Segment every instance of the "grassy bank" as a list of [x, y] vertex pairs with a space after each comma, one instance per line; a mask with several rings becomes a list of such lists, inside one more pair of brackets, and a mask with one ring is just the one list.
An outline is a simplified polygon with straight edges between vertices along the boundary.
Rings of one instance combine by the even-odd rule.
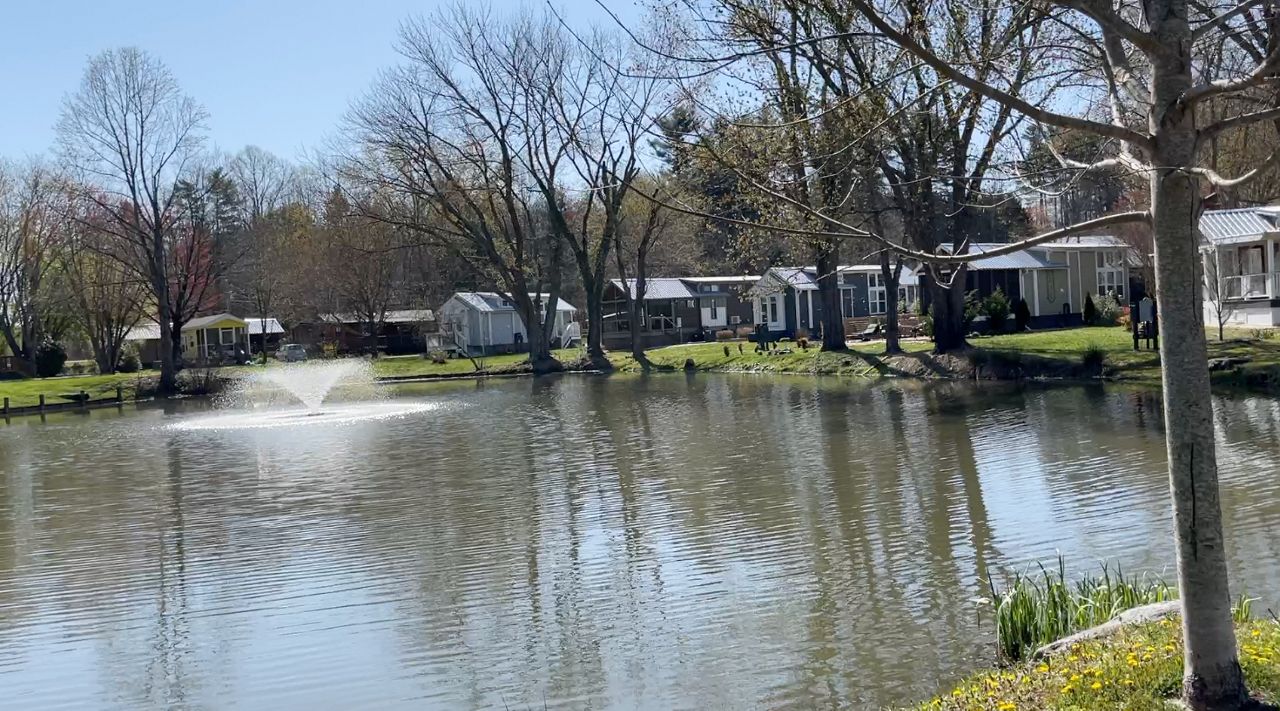
[[[934, 356], [929, 340], [903, 340], [904, 355], [884, 357], [882, 342], [851, 343], [849, 352], [824, 354], [816, 347], [801, 349], [797, 343], [784, 341], [770, 354], [756, 353], [750, 342], [702, 343], [672, 346], [648, 351], [648, 359], [660, 370], [680, 370], [689, 359], [697, 371], [786, 373], [867, 377], [882, 376], [963, 378], [980, 377], [1096, 377], [1099, 369], [1086, 365], [1086, 354], [1101, 362], [1101, 373], [1111, 379], [1159, 383], [1159, 357], [1154, 351], [1133, 351], [1130, 333], [1121, 328], [1082, 328], [973, 338], [970, 352], [953, 356]], [[1262, 390], [1280, 389], [1280, 340], [1254, 338], [1248, 331], [1229, 332], [1227, 342], [1209, 341], [1210, 358], [1244, 360], [1213, 374], [1215, 384]], [[156, 377], [154, 371], [136, 374], [96, 375], [0, 381], [0, 397], [9, 397], [13, 407], [35, 405], [42, 393], [48, 402], [65, 402], [65, 397], [85, 390], [93, 400], [114, 396], [116, 385], [123, 387], [125, 399], [132, 399], [139, 381]], [[386, 378], [464, 377], [476, 373], [476, 364], [467, 359], [450, 359], [440, 364], [418, 355], [377, 358], [373, 365], [375, 376]], [[485, 357], [477, 362], [489, 374], [524, 372], [527, 359], [523, 353]], [[614, 351], [608, 356], [616, 369], [624, 371], [640, 371], [640, 365], [625, 351]], [[267, 365], [219, 369], [219, 375], [235, 376], [262, 367], [280, 367], [273, 361]], [[581, 349], [556, 350], [555, 356], [565, 364], [582, 358]]]
[[[891, 375], [918, 377], [974, 377], [998, 377], [1017, 372], [1029, 377], [1094, 377], [1100, 374], [1112, 379], [1158, 383], [1160, 375], [1159, 355], [1151, 350], [1133, 351], [1131, 333], [1119, 327], [1095, 327], [972, 338], [972, 349], [964, 354], [942, 357], [931, 355], [932, 344], [924, 340], [903, 341], [904, 355], [892, 357], [883, 356], [883, 342], [856, 343], [847, 353], [823, 353], [814, 348], [804, 350], [790, 342], [779, 343], [780, 353], [756, 354], [752, 343], [719, 343], [679, 345], [648, 351], [648, 358], [659, 368], [679, 369], [692, 358], [695, 370], [795, 373], [868, 376]], [[1259, 339], [1246, 332], [1233, 332], [1225, 342], [1209, 341], [1209, 358], [1248, 359], [1213, 375], [1216, 383], [1266, 388], [1280, 383], [1280, 340]], [[639, 370], [639, 365], [628, 355], [610, 356], [620, 370]]]
[[[990, 670], [962, 680], [953, 690], [916, 707], [921, 711], [981, 711], [1120, 709], [1131, 711], [1166, 711], [1181, 689], [1183, 653], [1180, 626], [1175, 619], [1129, 628], [1107, 638], [1079, 643], [1060, 655], [1007, 668]], [[1280, 622], [1256, 620], [1237, 624], [1241, 663], [1250, 689], [1257, 699], [1273, 704], [1280, 700]]]

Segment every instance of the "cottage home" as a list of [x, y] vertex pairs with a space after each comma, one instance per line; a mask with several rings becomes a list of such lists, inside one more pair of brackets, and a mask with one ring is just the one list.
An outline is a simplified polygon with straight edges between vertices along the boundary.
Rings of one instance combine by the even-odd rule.
[[[815, 267], [775, 267], [768, 270], [750, 291], [754, 308], [753, 321], [765, 325], [772, 338], [794, 337], [801, 328], [815, 335], [819, 332], [822, 308], [818, 292], [818, 275]], [[886, 288], [879, 265], [865, 264], [837, 267], [842, 318], [857, 319], [884, 316], [888, 302]], [[918, 277], [914, 271], [905, 267], [900, 271], [898, 293], [900, 309], [906, 308], [918, 299]]]
[[[439, 310], [441, 328], [447, 342], [454, 347], [472, 353], [486, 354], [516, 352], [527, 350], [527, 330], [515, 304], [502, 295], [492, 292], [457, 292]], [[562, 299], [558, 299], [552, 333], [553, 347], [560, 347], [580, 338], [581, 329], [575, 321], [577, 309]], [[544, 304], [551, 298], [549, 294], [529, 295]]]
[[1220, 210], [1208, 210], [1203, 213], [1199, 223], [1205, 280], [1204, 297], [1205, 323], [1217, 326], [1220, 316], [1223, 323], [1265, 327], [1280, 325], [1280, 206]]
[[1021, 299], [1026, 300], [1033, 327], [1061, 327], [1082, 325], [1086, 296], [1096, 299], [1110, 295], [1123, 305], [1143, 296], [1144, 287], [1136, 271], [1140, 262], [1134, 250], [1121, 239], [1106, 235], [1073, 237], [1046, 243], [1018, 252], [987, 257], [981, 255], [1007, 245], [994, 243], [977, 243], [968, 245], [968, 253], [975, 255], [966, 270], [966, 290], [975, 292], [979, 298], [986, 298], [999, 288], [1014, 304]]
[[633, 330], [638, 331], [643, 349], [709, 338], [717, 330], [736, 328], [753, 323], [753, 307], [745, 292], [759, 278], [752, 276], [708, 276], [704, 277], [666, 277], [646, 279], [640, 324], [632, 324], [627, 299], [636, 297], [636, 280], [628, 279], [624, 288], [622, 280], [614, 279], [606, 285], [603, 302], [604, 309], [603, 342], [608, 349], [629, 346]]
[[181, 335], [183, 361], [188, 364], [211, 365], [243, 361], [249, 353], [249, 346], [247, 337], [248, 325], [246, 320], [227, 313], [195, 318], [184, 325]]

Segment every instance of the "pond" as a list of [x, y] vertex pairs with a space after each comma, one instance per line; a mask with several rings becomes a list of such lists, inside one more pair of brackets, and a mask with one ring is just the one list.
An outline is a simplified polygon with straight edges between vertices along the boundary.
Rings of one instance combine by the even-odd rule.
[[[620, 709], [873, 708], [923, 699], [992, 658], [992, 630], [979, 602], [988, 576], [1065, 556], [1071, 567], [1086, 570], [1102, 559], [1171, 576], [1173, 558], [1158, 397], [1142, 390], [865, 382], [754, 376], [567, 377], [398, 387], [390, 397], [431, 405], [400, 418], [255, 429], [184, 429], [172, 426], [207, 413], [198, 402], [15, 421], [0, 432], [0, 681], [6, 702], [22, 708], [243, 708]], [[1280, 583], [1280, 402], [1237, 397], [1216, 402], [1230, 561], [1236, 585], [1273, 606]]]

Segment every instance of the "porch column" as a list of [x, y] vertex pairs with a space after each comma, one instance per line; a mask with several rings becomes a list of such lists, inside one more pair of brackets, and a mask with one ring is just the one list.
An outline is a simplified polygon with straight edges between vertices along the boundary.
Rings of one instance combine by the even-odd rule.
[[1213, 249], [1215, 265], [1214, 274], [1216, 281], [1210, 294], [1215, 297], [1215, 307], [1220, 306], [1221, 302], [1225, 297], [1225, 281], [1221, 269], [1221, 251], [1216, 245]]
[[1277, 270], [1274, 261], [1274, 239], [1268, 238], [1266, 242], [1265, 252], [1263, 262], [1264, 270], [1267, 274], [1267, 294], [1268, 298], [1277, 298], [1277, 278]]
[[1033, 316], [1040, 317], [1038, 278], [1038, 270], [1031, 270], [1032, 278], [1033, 301], [1032, 306], [1032, 310]]
[[808, 300], [809, 324], [811, 331], [816, 321], [813, 303], [813, 291], [809, 291], [807, 296]]

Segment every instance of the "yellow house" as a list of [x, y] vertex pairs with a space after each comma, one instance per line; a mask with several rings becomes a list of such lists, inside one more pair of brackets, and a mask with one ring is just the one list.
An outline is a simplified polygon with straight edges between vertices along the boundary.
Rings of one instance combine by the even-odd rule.
[[183, 360], [189, 364], [214, 364], [228, 362], [236, 362], [246, 358], [249, 352], [247, 334], [248, 324], [245, 320], [230, 314], [225, 313], [193, 319], [184, 326], [181, 335]]

